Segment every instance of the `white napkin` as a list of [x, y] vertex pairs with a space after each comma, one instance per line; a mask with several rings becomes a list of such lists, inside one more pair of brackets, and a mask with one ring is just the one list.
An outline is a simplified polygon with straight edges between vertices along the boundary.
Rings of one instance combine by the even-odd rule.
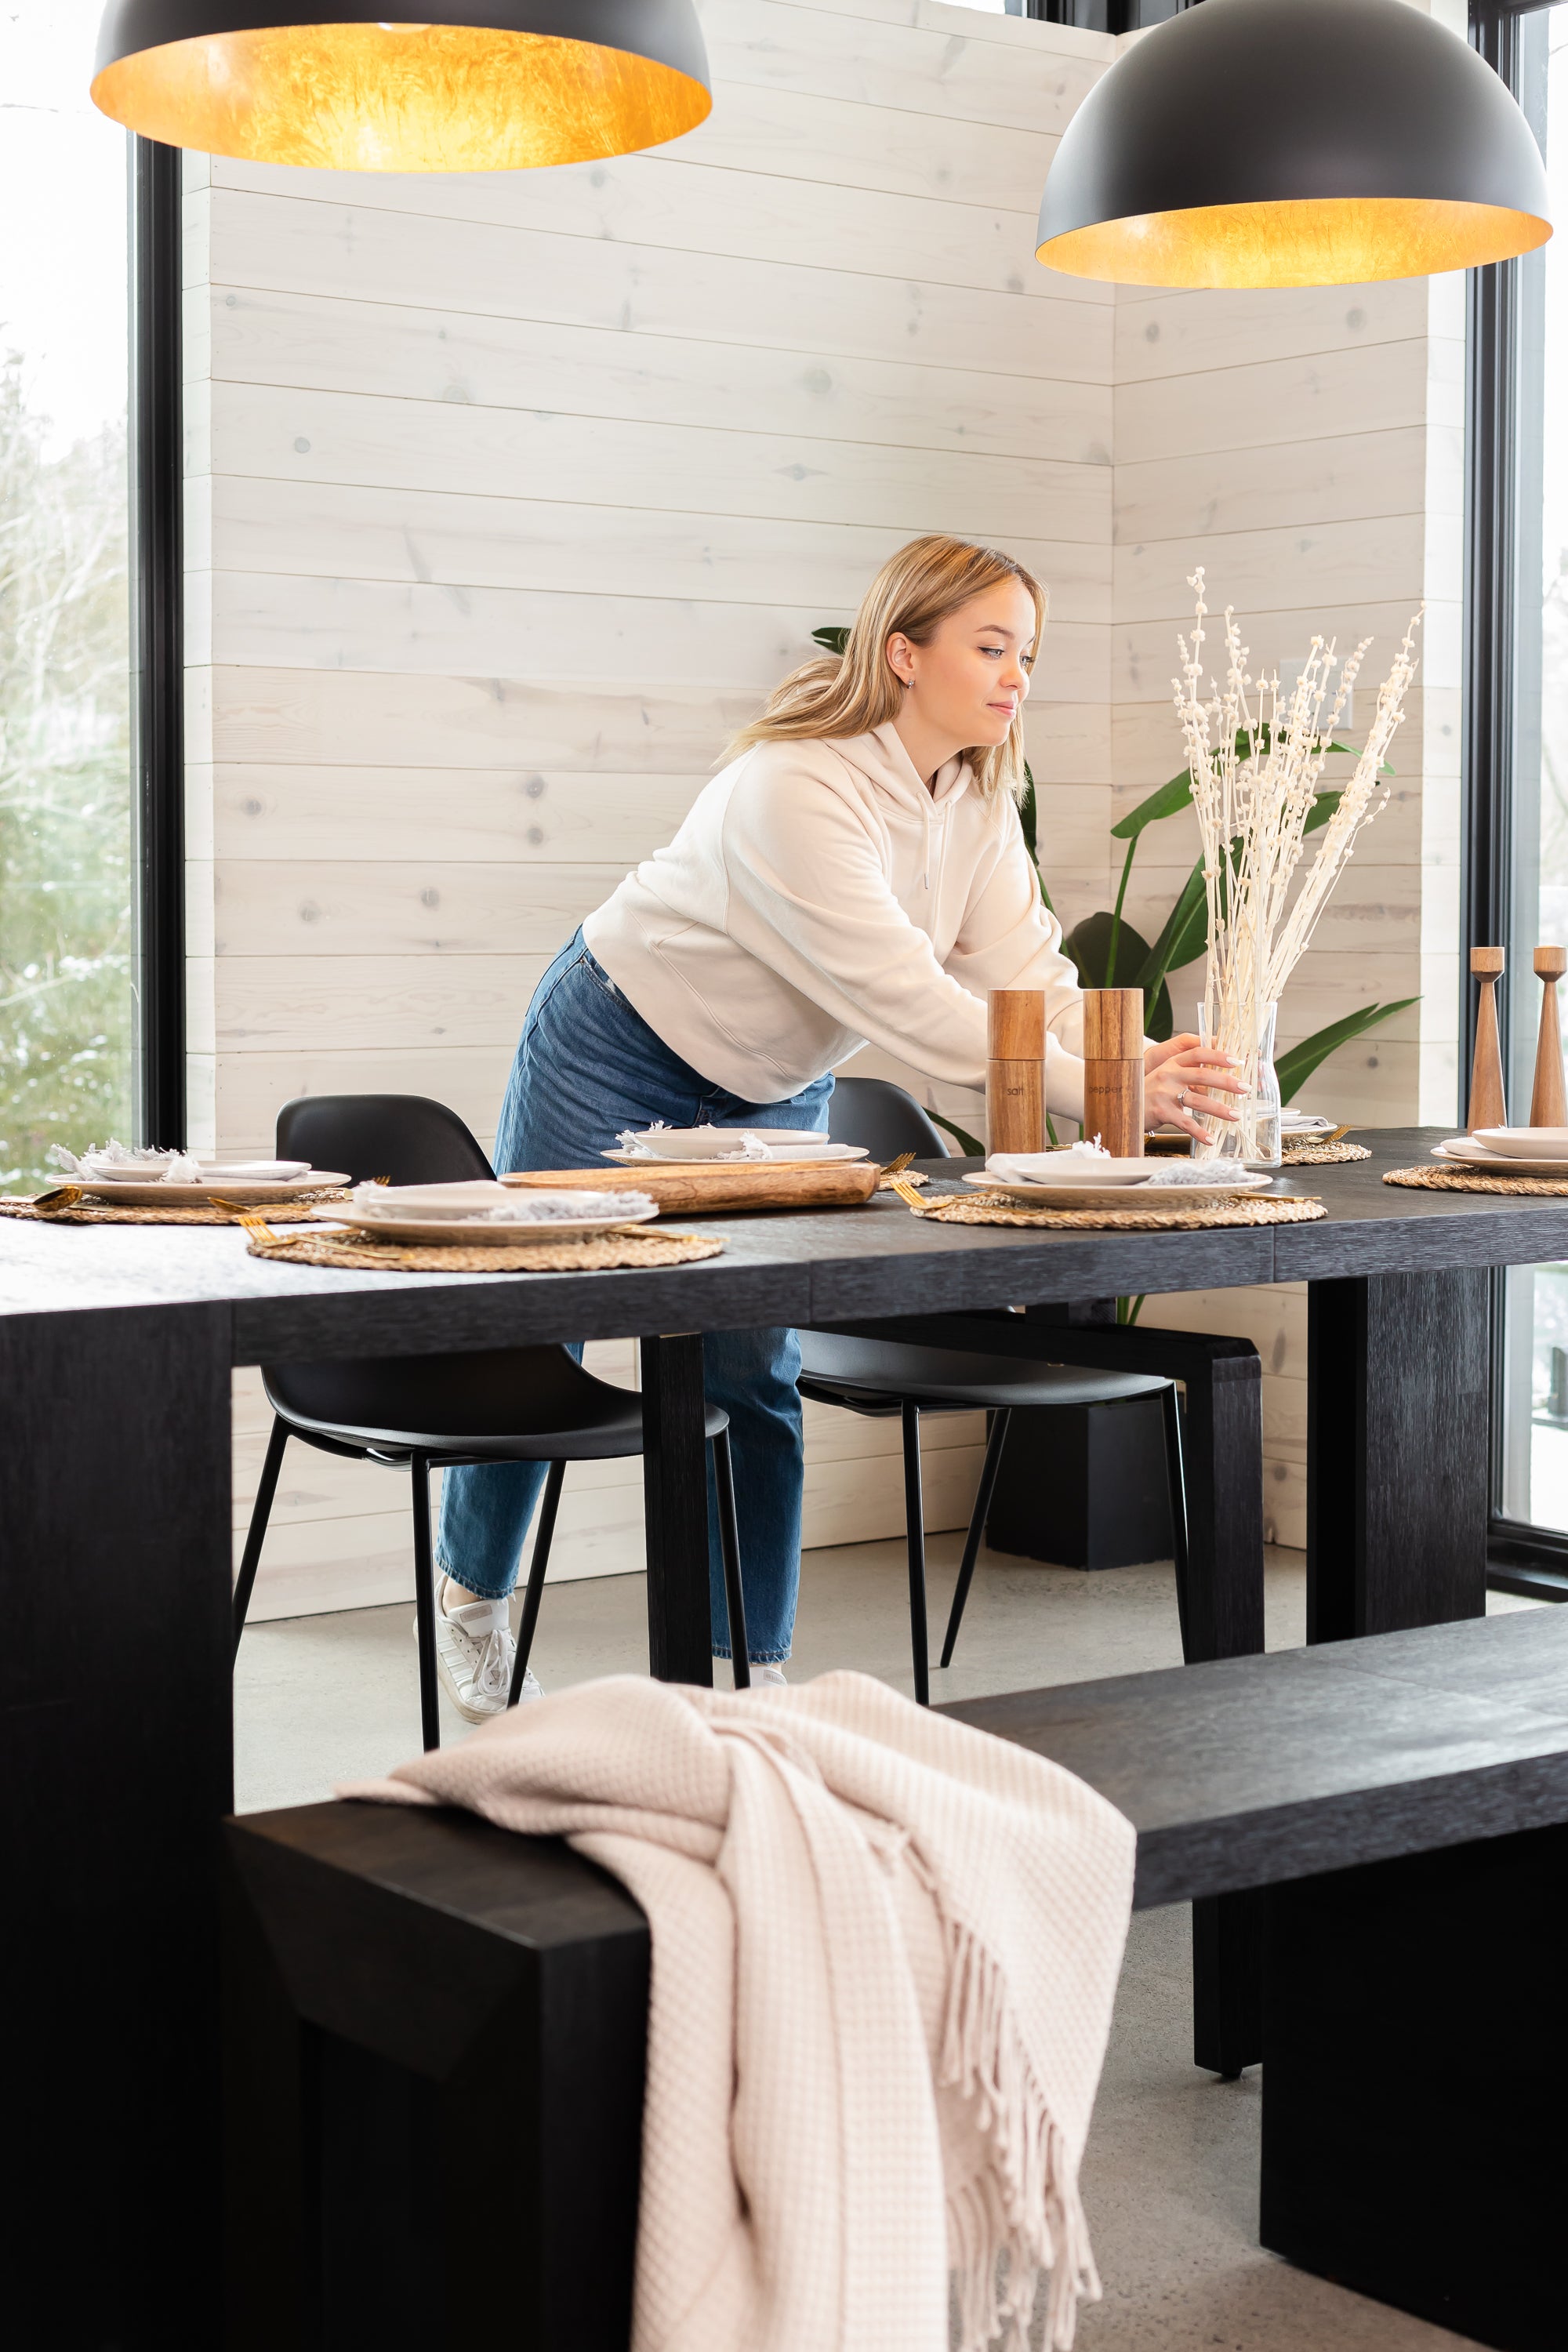
[[200, 1159], [191, 1152], [126, 1147], [111, 1138], [104, 1146], [88, 1148], [79, 1157], [58, 1146], [51, 1147], [48, 1155], [53, 1163], [70, 1176], [100, 1181], [115, 1181], [150, 1182], [200, 1183], [205, 1174]]
[[421, 1189], [419, 1197], [373, 1183], [356, 1185], [352, 1198], [356, 1210], [375, 1219], [395, 1222], [450, 1222], [527, 1224], [573, 1222], [601, 1218], [621, 1221], [645, 1215], [655, 1207], [650, 1197], [638, 1192], [553, 1191], [517, 1188], [494, 1200], [442, 1200]]
[[1165, 1188], [1169, 1189], [1223, 1186], [1252, 1190], [1266, 1189], [1271, 1181], [1269, 1173], [1250, 1170], [1235, 1162], [1199, 1161], [1189, 1159], [1172, 1159], [1152, 1162], [1153, 1171], [1148, 1180], [1146, 1189]]

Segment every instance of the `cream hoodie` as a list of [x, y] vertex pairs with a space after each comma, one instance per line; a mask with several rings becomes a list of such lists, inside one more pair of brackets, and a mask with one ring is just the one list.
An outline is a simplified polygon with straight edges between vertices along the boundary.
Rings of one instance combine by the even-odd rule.
[[1043, 905], [1013, 802], [1005, 793], [983, 800], [966, 763], [948, 761], [928, 793], [890, 723], [854, 739], [758, 744], [731, 763], [704, 788], [673, 841], [642, 864], [583, 926], [586, 943], [609, 976], [667, 1045], [709, 1079], [755, 1103], [785, 1100], [870, 1042], [942, 1081], [982, 1087], [986, 1064], [986, 992], [994, 987], [1037, 987], [1046, 991], [1047, 1101], [1068, 1117], [1082, 1116], [1081, 998], [1074, 969], [1060, 949], [1060, 926]]

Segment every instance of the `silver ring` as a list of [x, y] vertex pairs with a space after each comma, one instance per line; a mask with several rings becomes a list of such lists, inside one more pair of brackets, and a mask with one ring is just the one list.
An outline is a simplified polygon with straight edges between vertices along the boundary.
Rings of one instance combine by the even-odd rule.
[[1177, 1108], [1184, 1111], [1187, 1108], [1187, 1089], [1184, 1087], [1178, 1093], [1176, 1099]]

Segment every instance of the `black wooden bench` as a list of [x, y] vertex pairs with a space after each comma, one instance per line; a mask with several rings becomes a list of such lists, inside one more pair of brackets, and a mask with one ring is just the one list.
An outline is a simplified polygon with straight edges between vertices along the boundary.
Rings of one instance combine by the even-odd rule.
[[[947, 1711], [1065, 1763], [1116, 1802], [1138, 1826], [1137, 1907], [1258, 1889], [1266, 1956], [1261, 2240], [1301, 2266], [1508, 2352], [1559, 2352], [1565, 2336], [1557, 2251], [1565, 2176], [1568, 2050], [1560, 1979], [1568, 1945], [1568, 1612], [1538, 1612], [964, 1703]], [[237, 2347], [466, 2347], [493, 2319], [535, 2352], [624, 2352], [628, 2339], [648, 1951], [643, 1916], [619, 1887], [555, 1843], [518, 1840], [463, 1814], [329, 1804], [247, 1818], [229, 1825], [226, 1937], [229, 2344]], [[489, 2253], [458, 2264], [468, 2279], [495, 2263], [479, 2313], [441, 2287], [453, 2252], [442, 2219], [465, 2211]]]

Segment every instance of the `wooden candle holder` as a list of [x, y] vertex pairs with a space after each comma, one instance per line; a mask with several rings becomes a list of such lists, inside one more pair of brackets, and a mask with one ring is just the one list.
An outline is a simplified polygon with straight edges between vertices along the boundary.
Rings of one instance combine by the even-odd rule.
[[1568, 1125], [1568, 1104], [1565, 1096], [1557, 992], [1557, 984], [1568, 968], [1568, 953], [1560, 946], [1541, 946], [1535, 950], [1532, 968], [1544, 983], [1530, 1117], [1531, 1127], [1562, 1128]]
[[1090, 1140], [1098, 1137], [1110, 1154], [1117, 1157], [1142, 1157], [1144, 1153], [1143, 992], [1140, 988], [1089, 991], [1084, 993], [1085, 1103], [1084, 1136]]
[[1507, 1120], [1505, 1086], [1496, 1003], [1496, 985], [1505, 968], [1505, 950], [1500, 947], [1481, 947], [1470, 951], [1470, 971], [1482, 982], [1479, 1001], [1467, 1129], [1471, 1135], [1480, 1129], [1505, 1125]]
[[990, 1152], [1035, 1153], [1046, 1148], [1045, 1056], [1046, 1016], [1043, 989], [992, 990], [988, 1002], [988, 1055], [986, 1083], [987, 1144]]

